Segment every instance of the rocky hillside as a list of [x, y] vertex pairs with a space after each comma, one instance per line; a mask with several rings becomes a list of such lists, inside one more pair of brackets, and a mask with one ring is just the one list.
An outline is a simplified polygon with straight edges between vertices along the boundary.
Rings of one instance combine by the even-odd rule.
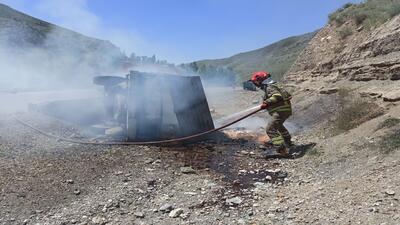
[[[10, 77], [17, 77], [21, 80], [27, 80], [26, 84], [32, 80], [39, 80], [42, 84], [44, 79], [60, 78], [64, 78], [72, 80], [89, 75], [114, 71], [121, 66], [126, 57], [120, 50], [110, 42], [88, 37], [72, 31], [32, 17], [17, 11], [3, 4], [0, 4], [0, 55], [1, 61], [0, 66], [2, 73], [6, 74]], [[1, 86], [15, 85], [14, 79], [9, 78], [1, 81]], [[8, 61], [11, 55], [15, 58], [13, 62]], [[14, 67], [19, 66], [18, 70]]]
[[[380, 120], [382, 124], [370, 134], [375, 138], [385, 140], [379, 144], [389, 149], [400, 149], [400, 144], [395, 141], [400, 139], [398, 122], [400, 118], [392, 113], [399, 107], [400, 97], [400, 15], [393, 13], [393, 8], [400, 7], [400, 1], [388, 1], [382, 6], [383, 1], [370, 0], [357, 5], [349, 4], [331, 15], [329, 23], [316, 34], [284, 77], [286, 84], [291, 87], [294, 94], [295, 115], [293, 119], [302, 122], [305, 126], [318, 127], [319, 138], [323, 139], [351, 131], [374, 121]], [[371, 148], [372, 142], [362, 148]], [[386, 124], [390, 124], [390, 129], [385, 130]]]
[[[311, 83], [324, 83], [323, 87], [344, 85], [353, 86], [360, 86], [359, 92], [370, 90], [370, 95], [387, 97], [388, 101], [400, 100], [400, 96], [393, 98], [389, 96], [394, 95], [399, 84], [395, 81], [400, 80], [400, 16], [396, 16], [379, 26], [368, 28], [355, 19], [350, 19], [342, 24], [332, 21], [320, 31], [316, 35], [291, 68], [286, 75], [285, 79], [290, 82], [307, 86], [311, 89], [318, 86]], [[356, 5], [349, 7], [358, 7]]]
[[195, 68], [208, 67], [219, 67], [231, 69], [236, 75], [238, 81], [248, 80], [248, 75], [255, 70], [268, 70], [278, 79], [280, 79], [284, 73], [288, 70], [302, 50], [306, 47], [309, 42], [317, 32], [312, 32], [303, 35], [290, 37], [267, 46], [262, 48], [247, 52], [237, 54], [228, 58], [211, 60], [205, 60], [193, 62], [197, 64]]

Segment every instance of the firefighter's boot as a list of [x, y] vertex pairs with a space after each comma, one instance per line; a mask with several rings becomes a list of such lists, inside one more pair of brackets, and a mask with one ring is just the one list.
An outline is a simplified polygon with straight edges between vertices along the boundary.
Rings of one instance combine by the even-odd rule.
[[278, 147], [277, 150], [277, 151], [281, 156], [286, 158], [290, 156], [290, 150], [286, 145], [282, 145]]

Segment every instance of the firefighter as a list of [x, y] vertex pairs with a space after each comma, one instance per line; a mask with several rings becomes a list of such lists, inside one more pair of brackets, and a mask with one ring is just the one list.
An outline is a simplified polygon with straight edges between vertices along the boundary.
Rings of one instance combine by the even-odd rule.
[[291, 94], [273, 80], [272, 79], [270, 73], [263, 71], [259, 71], [252, 74], [251, 81], [259, 88], [265, 92], [265, 94], [263, 98], [263, 102], [261, 106], [262, 109], [266, 109], [272, 117], [268, 124], [266, 128], [266, 133], [271, 138], [269, 142], [265, 143], [265, 147], [268, 149], [276, 149], [276, 151], [280, 156], [284, 157], [288, 157], [290, 148], [292, 146], [291, 135], [283, 124], [292, 114], [291, 99]]

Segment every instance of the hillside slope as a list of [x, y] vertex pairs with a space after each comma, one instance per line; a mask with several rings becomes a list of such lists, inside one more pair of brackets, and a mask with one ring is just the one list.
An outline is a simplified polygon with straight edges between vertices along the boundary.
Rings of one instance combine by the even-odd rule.
[[258, 70], [269, 70], [278, 80], [287, 71], [300, 53], [307, 45], [317, 32], [312, 32], [303, 35], [290, 37], [267, 46], [266, 47], [251, 51], [238, 54], [228, 58], [211, 60], [204, 60], [195, 62], [198, 68], [204, 67], [222, 67], [231, 69], [236, 75], [238, 81], [243, 81], [248, 79], [248, 75], [253, 71]]
[[284, 77], [284, 82], [291, 87], [295, 97], [293, 101], [295, 108], [294, 118], [309, 126], [315, 125], [327, 130], [326, 135], [334, 135], [351, 130], [372, 119], [386, 114], [388, 110], [399, 105], [400, 101], [400, 47], [400, 16], [394, 13], [393, 9], [400, 8], [400, 1], [382, 0], [369, 0], [359, 4], [347, 4], [342, 8], [331, 14], [329, 23], [315, 35]]
[[400, 77], [400, 16], [396, 16], [381, 25], [368, 29], [364, 26], [355, 20], [350, 19], [342, 24], [337, 24], [334, 20], [320, 31], [316, 35], [285, 76], [285, 80], [290, 83], [308, 90], [320, 92], [325, 89], [346, 88], [354, 90], [356, 93], [371, 97], [376, 102], [384, 105], [388, 102], [394, 102], [400, 100], [400, 94], [398, 88]]
[[[7, 78], [0, 81], [0, 86], [16, 86], [26, 83], [43, 83], [54, 78], [67, 79], [72, 82], [73, 80], [93, 75], [102, 72], [111, 72], [118, 68], [126, 57], [120, 50], [110, 42], [88, 37], [35, 18], [17, 11], [3, 4], [0, 4], [0, 67], [3, 74], [7, 74]], [[11, 63], [10, 56], [14, 59]], [[15, 78], [19, 78], [17, 83]]]

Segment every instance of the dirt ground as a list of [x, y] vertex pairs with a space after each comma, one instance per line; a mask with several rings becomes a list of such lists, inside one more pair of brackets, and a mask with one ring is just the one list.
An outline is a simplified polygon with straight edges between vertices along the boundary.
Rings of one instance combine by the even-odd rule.
[[[179, 146], [100, 146], [72, 144], [45, 137], [18, 123], [12, 117], [17, 116], [48, 132], [65, 137], [81, 138], [79, 128], [67, 125], [38, 114], [2, 114], [0, 121], [0, 224], [187, 224], [400, 224], [400, 175], [400, 151], [384, 153], [374, 149], [373, 145], [379, 141], [375, 138], [388, 130], [377, 128], [386, 117], [400, 117], [400, 107], [394, 107], [383, 116], [367, 122], [353, 130], [329, 138], [319, 128], [299, 129], [294, 136], [296, 154], [293, 159], [264, 159], [257, 143], [241, 139], [223, 139]], [[256, 105], [262, 93], [239, 90], [216, 89], [207, 92], [214, 116], [218, 118]], [[259, 133], [266, 124], [259, 124]], [[265, 113], [257, 116], [268, 118]]]

